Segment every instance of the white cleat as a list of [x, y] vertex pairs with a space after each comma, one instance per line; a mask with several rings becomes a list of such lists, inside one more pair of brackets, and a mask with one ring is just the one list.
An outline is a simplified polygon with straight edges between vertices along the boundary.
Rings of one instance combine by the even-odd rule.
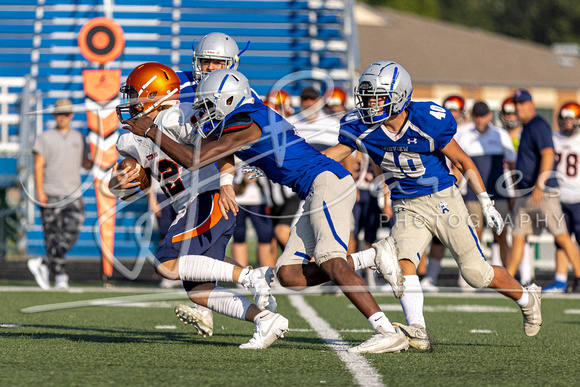
[[409, 343], [405, 335], [399, 328], [395, 328], [395, 332], [378, 333], [359, 345], [348, 349], [348, 353], [397, 353], [408, 349]]
[[55, 289], [59, 289], [68, 290], [69, 288], [69, 278], [67, 274], [57, 274], [59, 275], [55, 275], [55, 283], [54, 287]]
[[439, 289], [434, 283], [433, 279], [430, 277], [425, 277], [421, 280], [420, 284], [423, 291], [424, 292], [430, 293], [434, 293], [439, 291]]
[[268, 310], [274, 313], [277, 311], [277, 306], [275, 298], [271, 293], [271, 289], [270, 285], [274, 277], [274, 272], [273, 268], [264, 266], [256, 269], [251, 269], [242, 284], [245, 288], [250, 290], [257, 305], [260, 310]]
[[44, 290], [50, 290], [51, 286], [49, 280], [49, 270], [48, 266], [43, 263], [43, 257], [38, 257], [36, 258], [32, 258], [27, 261], [27, 265], [30, 271], [33, 275], [38, 285]]
[[174, 310], [177, 317], [186, 325], [191, 325], [197, 329], [199, 335], [204, 337], [213, 335], [213, 315], [211, 310], [202, 306], [195, 304], [193, 307], [181, 304], [176, 306]]
[[524, 327], [524, 331], [527, 336], [534, 336], [540, 331], [541, 327], [543, 321], [541, 311], [541, 290], [543, 289], [535, 284], [533, 284], [525, 288], [529, 293], [529, 301], [526, 307], [521, 308], [523, 315]]
[[267, 349], [276, 339], [284, 337], [284, 333], [288, 331], [288, 320], [283, 316], [279, 314], [264, 310], [257, 315], [255, 319], [256, 323], [255, 331], [253, 336], [248, 343], [242, 344], [238, 347], [241, 349]]
[[376, 252], [375, 261], [376, 269], [382, 274], [385, 279], [391, 286], [393, 293], [399, 300], [403, 295], [405, 289], [402, 269], [398, 261], [398, 250], [395, 239], [390, 236], [377, 242], [372, 245]]
[[398, 328], [402, 331], [409, 341], [409, 345], [414, 348], [425, 351], [431, 351], [432, 349], [431, 345], [426, 328], [421, 326], [417, 324], [412, 324], [408, 326], [399, 323], [393, 322], [393, 326]]

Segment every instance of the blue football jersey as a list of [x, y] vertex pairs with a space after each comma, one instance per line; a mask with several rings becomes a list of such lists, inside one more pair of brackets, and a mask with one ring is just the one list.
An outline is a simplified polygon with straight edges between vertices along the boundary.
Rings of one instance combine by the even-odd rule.
[[181, 84], [180, 91], [180, 102], [186, 102], [193, 103], [196, 93], [197, 87], [197, 83], [194, 78], [192, 71], [179, 71], [175, 73], [177, 74]]
[[[224, 119], [223, 131], [234, 130], [249, 126], [253, 121], [262, 129], [262, 135], [257, 141], [247, 148], [238, 151], [234, 154], [250, 165], [260, 168], [271, 181], [290, 187], [302, 199], [306, 198], [316, 177], [324, 171], [329, 171], [342, 178], [351, 174], [339, 163], [322, 154], [311, 146], [301, 137], [296, 134], [293, 126], [276, 112], [259, 101], [250, 104], [246, 104], [237, 108]], [[251, 121], [238, 118], [250, 116]]]
[[416, 197], [437, 192], [447, 188], [455, 184], [456, 180], [447, 166], [445, 157], [439, 149], [448, 144], [456, 132], [456, 122], [449, 111], [432, 102], [411, 102], [407, 108], [408, 118], [399, 133], [393, 133], [380, 124], [368, 125], [363, 123], [357, 111], [353, 111], [342, 118], [339, 142], [365, 153], [369, 154], [373, 161], [383, 169], [386, 183], [391, 191], [391, 198], [395, 200]]

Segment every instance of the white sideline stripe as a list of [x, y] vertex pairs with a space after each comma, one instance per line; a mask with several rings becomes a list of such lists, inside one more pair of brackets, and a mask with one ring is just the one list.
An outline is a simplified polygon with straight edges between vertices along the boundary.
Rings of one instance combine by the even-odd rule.
[[483, 333], [488, 334], [495, 333], [495, 331], [484, 329], [474, 329], [470, 330], [470, 333]]
[[348, 369], [353, 375], [357, 383], [362, 386], [383, 386], [381, 375], [369, 364], [363, 355], [347, 352], [349, 345], [346, 341], [342, 339], [338, 332], [331, 327], [326, 321], [319, 317], [314, 309], [307, 304], [302, 296], [298, 295], [290, 295], [289, 299], [293, 307], [297, 310], [301, 317], [305, 319], [321, 338], [339, 357], [345, 364]]
[[[343, 329], [341, 330], [337, 330], [337, 332], [341, 333], [345, 332], [350, 333], [369, 333], [374, 331], [371, 329]], [[314, 332], [314, 329], [289, 329], [289, 331], [294, 332]]]
[[[424, 312], [454, 312], [477, 313], [483, 312], [490, 313], [515, 313], [519, 312], [519, 308], [511, 307], [484, 306], [480, 305], [446, 305], [444, 306], [424, 306]], [[400, 304], [379, 304], [380, 309], [383, 311], [402, 311], [402, 308]], [[355, 308], [355, 305], [348, 305], [347, 308]]]
[[564, 314], [580, 314], [580, 309], [566, 309], [568, 310], [564, 310]]

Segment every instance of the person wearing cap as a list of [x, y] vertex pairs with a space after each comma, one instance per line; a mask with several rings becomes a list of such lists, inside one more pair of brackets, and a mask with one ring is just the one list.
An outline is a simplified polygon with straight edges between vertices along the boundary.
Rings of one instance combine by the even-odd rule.
[[543, 118], [536, 113], [535, 105], [528, 90], [518, 88], [512, 97], [517, 115], [523, 125], [516, 165], [516, 182], [514, 214], [514, 228], [512, 232], [512, 246], [508, 255], [506, 267], [510, 274], [514, 275], [521, 261], [527, 236], [545, 227], [554, 237], [556, 242], [566, 253], [571, 260], [578, 260], [578, 250], [571, 238], [565, 223], [561, 221], [563, 215], [559, 197], [558, 182], [553, 178], [555, 167], [555, 154], [551, 127]]
[[[509, 213], [509, 199], [507, 190], [498, 189], [498, 183], [504, 181], [504, 169], [514, 170], [517, 156], [512, 141], [506, 131], [491, 124], [493, 114], [485, 101], [477, 101], [473, 106], [471, 113], [472, 120], [462, 132], [458, 132], [455, 139], [464, 151], [474, 162], [488, 190], [490, 197], [494, 201], [495, 207], [505, 220]], [[476, 228], [477, 234], [481, 238], [483, 227], [483, 216], [479, 202], [473, 190], [468, 186], [464, 198], [470, 216]], [[509, 249], [506, 230], [495, 236], [495, 246], [492, 244], [492, 263], [505, 265]]]
[[54, 274], [56, 289], [68, 289], [68, 276], [65, 269], [65, 256], [77, 240], [85, 217], [82, 197], [80, 173], [82, 167], [89, 170], [92, 166], [92, 162], [89, 157], [89, 150], [84, 137], [80, 132], [71, 128], [71, 123], [73, 116], [72, 102], [68, 99], [60, 99], [54, 104], [53, 115], [55, 122], [55, 127], [44, 132], [37, 138], [33, 147], [34, 159], [34, 178], [37, 203], [40, 207], [46, 252], [44, 257], [31, 258], [28, 262], [28, 266], [39, 286], [44, 290], [50, 289], [50, 272]]
[[340, 124], [338, 119], [329, 115], [324, 112], [324, 102], [318, 90], [313, 87], [306, 87], [302, 89], [300, 97], [301, 101], [301, 111], [297, 114], [288, 118], [288, 121], [295, 126], [297, 134], [305, 139], [308, 144], [321, 151], [338, 143], [338, 136]]

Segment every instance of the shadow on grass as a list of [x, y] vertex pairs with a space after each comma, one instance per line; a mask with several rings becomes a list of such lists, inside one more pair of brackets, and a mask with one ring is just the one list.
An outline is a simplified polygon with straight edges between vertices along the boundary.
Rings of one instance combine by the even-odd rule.
[[[237, 346], [248, 341], [252, 337], [251, 334], [231, 333], [223, 333], [217, 332], [211, 337], [204, 338], [198, 334], [193, 330], [189, 333], [185, 332], [171, 332], [163, 330], [135, 330], [104, 328], [81, 326], [83, 327], [42, 324], [23, 324], [18, 330], [0, 331], [0, 337], [5, 338], [25, 338], [42, 340], [49, 339], [64, 339], [76, 342], [111, 343], [139, 343], [188, 344], [222, 346], [226, 347]], [[233, 343], [230, 341], [220, 341], [219, 336], [235, 338], [239, 338], [240, 343]], [[58, 332], [38, 332], [22, 331], [23, 329], [46, 330], [55, 330]], [[72, 333], [72, 331], [81, 331], [84, 333]]]

